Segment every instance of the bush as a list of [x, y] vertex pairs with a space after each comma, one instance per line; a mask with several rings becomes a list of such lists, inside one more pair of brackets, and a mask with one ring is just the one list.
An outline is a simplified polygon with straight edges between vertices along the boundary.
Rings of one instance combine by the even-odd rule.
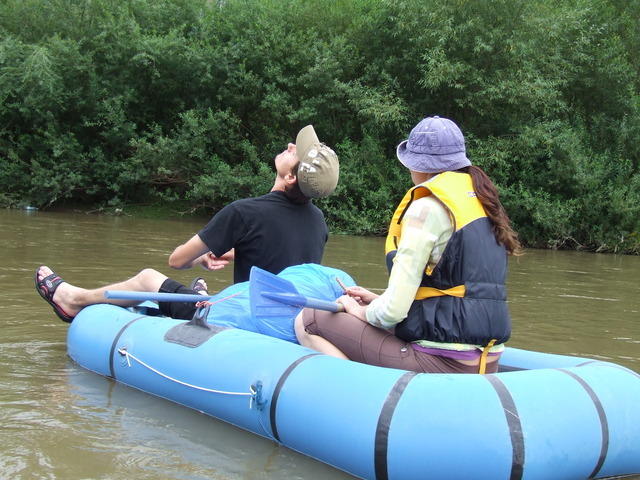
[[325, 211], [333, 232], [384, 235], [392, 211], [409, 183], [406, 172], [395, 159], [395, 146], [423, 116], [436, 114], [454, 119], [466, 134], [469, 154], [495, 181], [525, 245], [639, 253], [640, 211], [640, 65], [639, 3], [608, 0], [581, 0], [574, 2], [507, 0], [437, 2], [433, 0], [154, 0], [4, 0], [0, 24], [0, 166], [0, 203], [12, 206], [28, 203], [46, 208], [74, 201], [97, 206], [152, 202], [186, 202], [194, 210], [212, 212], [236, 198], [267, 192], [273, 180], [272, 160], [301, 127], [312, 122], [324, 141], [336, 149], [341, 159], [341, 180], [335, 195], [317, 202]]

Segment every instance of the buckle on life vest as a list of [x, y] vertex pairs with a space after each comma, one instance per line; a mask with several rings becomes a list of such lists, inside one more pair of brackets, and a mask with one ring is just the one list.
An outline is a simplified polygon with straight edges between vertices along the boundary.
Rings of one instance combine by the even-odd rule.
[[460, 285], [443, 290], [431, 287], [422, 287], [418, 288], [415, 299], [420, 300], [427, 298], [435, 297], [440, 296], [447, 296], [464, 297], [466, 290], [465, 285]]

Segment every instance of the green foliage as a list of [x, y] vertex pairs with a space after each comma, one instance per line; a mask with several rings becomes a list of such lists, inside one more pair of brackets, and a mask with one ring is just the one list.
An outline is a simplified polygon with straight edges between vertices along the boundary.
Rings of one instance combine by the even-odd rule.
[[454, 119], [466, 133], [469, 156], [492, 177], [523, 241], [531, 246], [640, 253], [640, 45], [640, 3], [611, 0], [503, 0], [438, 2], [426, 0], [3, 0], [0, 35], [0, 204], [48, 207], [71, 202], [100, 207], [152, 202], [179, 205], [210, 213], [236, 198], [267, 192], [273, 180], [272, 160], [301, 127], [312, 122], [324, 141], [336, 148], [341, 160], [341, 181], [334, 195], [319, 202], [335, 232], [384, 235], [393, 207], [409, 184], [407, 173], [395, 159], [395, 146], [423, 116], [436, 114]]
[[340, 153], [340, 181], [333, 195], [325, 199], [316, 202], [323, 210], [334, 231], [343, 233], [380, 235], [385, 234], [396, 204], [410, 185], [410, 178], [407, 170], [397, 168], [396, 161], [388, 160], [379, 164], [377, 168], [372, 168], [375, 163], [375, 159], [384, 158], [384, 147], [374, 138], [367, 136], [360, 142], [345, 141], [337, 146]]

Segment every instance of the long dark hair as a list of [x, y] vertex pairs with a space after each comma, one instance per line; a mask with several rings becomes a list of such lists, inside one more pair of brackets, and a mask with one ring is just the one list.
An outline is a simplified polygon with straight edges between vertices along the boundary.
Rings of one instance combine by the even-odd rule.
[[502, 244], [510, 255], [520, 255], [522, 252], [522, 247], [519, 241], [517, 233], [513, 229], [509, 218], [504, 208], [499, 199], [499, 194], [497, 189], [491, 180], [482, 169], [473, 165], [458, 170], [471, 176], [475, 192], [493, 226], [493, 231], [498, 243]]

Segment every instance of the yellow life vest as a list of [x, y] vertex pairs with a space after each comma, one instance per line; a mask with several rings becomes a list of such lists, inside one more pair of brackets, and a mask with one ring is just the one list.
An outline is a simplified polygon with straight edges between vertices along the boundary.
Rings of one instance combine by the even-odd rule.
[[[385, 254], [388, 258], [395, 255], [401, 236], [401, 222], [410, 204], [417, 199], [428, 196], [432, 194], [445, 205], [450, 214], [454, 227], [454, 232], [462, 228], [472, 221], [486, 216], [484, 209], [478, 199], [474, 190], [471, 178], [468, 174], [464, 174], [453, 172], [444, 172], [421, 184], [414, 186], [406, 193], [395, 211], [390, 224], [385, 244]], [[415, 299], [419, 299], [443, 295], [464, 296], [464, 285], [454, 286], [450, 291], [443, 292], [436, 289], [419, 289]], [[425, 271], [428, 276], [431, 272], [428, 266]]]
[[506, 251], [503, 246], [498, 244], [493, 233], [492, 225], [475, 193], [470, 175], [457, 172], [444, 172], [419, 185], [414, 186], [407, 192], [396, 209], [391, 221], [385, 244], [387, 263], [390, 270], [401, 238], [402, 219], [410, 204], [418, 198], [433, 195], [444, 205], [450, 214], [454, 227], [454, 231], [437, 265], [432, 269], [425, 267], [423, 278], [407, 318], [396, 326], [396, 335], [408, 341], [425, 340], [448, 343], [464, 343], [487, 346], [492, 340], [502, 343], [509, 338], [511, 328], [509, 315], [506, 306], [506, 294], [504, 285], [506, 278]]

